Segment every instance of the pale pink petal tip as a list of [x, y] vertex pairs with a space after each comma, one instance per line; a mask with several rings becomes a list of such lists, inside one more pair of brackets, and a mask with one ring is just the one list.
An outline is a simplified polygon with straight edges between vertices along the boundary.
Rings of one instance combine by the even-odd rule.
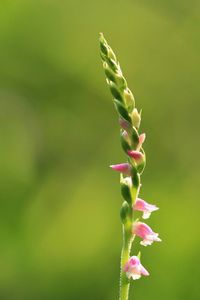
[[127, 175], [130, 175], [130, 171], [131, 169], [129, 164], [127, 163], [123, 163], [121, 164], [111, 165], [110, 167], [114, 170]]
[[142, 275], [145, 276], [149, 276], [149, 272], [145, 269], [141, 263], [139, 258], [136, 256], [131, 256], [128, 261], [125, 265], [124, 267], [124, 271], [129, 279], [132, 278], [134, 280], [135, 280], [139, 279]]
[[138, 211], [142, 211], [143, 213], [143, 219], [148, 219], [153, 211], [155, 211], [159, 209], [156, 205], [150, 204], [142, 199], [138, 198], [137, 198], [134, 205], [133, 204], [133, 209]]
[[146, 134], [144, 133], [140, 135], [139, 138], [139, 142], [137, 148], [137, 150], [141, 150], [140, 149], [145, 141], [146, 137]]
[[135, 222], [133, 225], [132, 232], [143, 240], [139, 243], [144, 246], [151, 245], [153, 242], [158, 241], [156, 242], [161, 242], [161, 240], [158, 236], [158, 233], [153, 232], [153, 231], [147, 224], [140, 222]]
[[146, 134], [144, 133], [140, 135], [139, 138], [139, 143], [141, 146], [144, 142], [146, 138]]

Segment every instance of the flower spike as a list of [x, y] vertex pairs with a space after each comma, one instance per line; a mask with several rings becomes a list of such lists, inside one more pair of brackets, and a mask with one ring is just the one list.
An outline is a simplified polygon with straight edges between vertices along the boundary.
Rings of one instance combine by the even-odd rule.
[[115, 171], [120, 172], [120, 179], [121, 193], [123, 201], [120, 211], [120, 215], [123, 228], [123, 244], [121, 258], [120, 291], [120, 300], [128, 300], [129, 287], [131, 278], [134, 280], [138, 279], [142, 276], [148, 276], [149, 272], [143, 267], [140, 261], [140, 256], [130, 256], [131, 249], [135, 235], [136, 235], [142, 238], [141, 244], [145, 246], [152, 244], [155, 241], [161, 241], [157, 234], [147, 225], [135, 219], [134, 215], [135, 211], [142, 211], [144, 219], [148, 218], [152, 212], [158, 209], [155, 205], [150, 204], [139, 198], [141, 183], [141, 176], [146, 164], [146, 158], [143, 146], [146, 137], [145, 133], [140, 133], [139, 130], [141, 122], [141, 110], [138, 110], [135, 104], [135, 99], [121, 70], [119, 62], [114, 52], [108, 44], [101, 32], [99, 40], [100, 44], [100, 54], [102, 61], [104, 70], [106, 77], [106, 81], [111, 93], [113, 99], [113, 103], [118, 116], [120, 128], [120, 138], [121, 146], [126, 156], [127, 163], [118, 164], [109, 166]]

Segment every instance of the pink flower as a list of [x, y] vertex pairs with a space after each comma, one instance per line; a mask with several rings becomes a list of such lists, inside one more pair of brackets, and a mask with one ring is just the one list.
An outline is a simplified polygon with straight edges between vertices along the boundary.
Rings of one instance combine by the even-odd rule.
[[144, 157], [143, 153], [139, 152], [141, 151], [133, 150], [128, 150], [127, 152], [129, 156], [135, 160], [137, 164], [142, 164], [140, 163], [144, 162]]
[[137, 198], [134, 205], [133, 204], [133, 209], [138, 211], [142, 211], [143, 213], [143, 219], [148, 219], [153, 211], [155, 211], [159, 209], [156, 205], [153, 205], [148, 203], [142, 199], [138, 198]]
[[131, 168], [129, 164], [127, 163], [123, 163], [121, 164], [111, 165], [110, 167], [114, 170], [129, 176], [131, 175]]
[[142, 238], [144, 240], [139, 243], [144, 246], [150, 245], [155, 241], [161, 242], [160, 241], [162, 240], [158, 237], [158, 233], [153, 232], [151, 228], [146, 224], [141, 222], [135, 222], [133, 225], [132, 230], [133, 234], [134, 234]]
[[132, 277], [133, 280], [139, 279], [141, 276], [141, 275], [145, 276], [149, 276], [149, 274], [148, 272], [142, 265], [139, 258], [136, 256], [131, 256], [128, 261], [125, 265], [124, 267], [124, 271], [129, 279]]

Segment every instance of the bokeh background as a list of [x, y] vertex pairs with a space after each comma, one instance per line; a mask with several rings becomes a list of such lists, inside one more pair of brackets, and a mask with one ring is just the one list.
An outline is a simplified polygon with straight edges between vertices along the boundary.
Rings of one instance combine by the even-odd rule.
[[[99, 56], [98, 43], [98, 33], [102, 31], [116, 52], [137, 102], [137, 107], [143, 109], [142, 131], [147, 133], [145, 147], [148, 161], [143, 177], [141, 196], [148, 201], [157, 204], [160, 208], [148, 222], [164, 241], [142, 249], [142, 261], [152, 276], [136, 282], [132, 286], [130, 299], [195, 300], [200, 298], [199, 278], [200, 274], [200, 238], [199, 217], [200, 205], [199, 192], [200, 168], [199, 153], [200, 149], [199, 136], [200, 87], [199, 82], [200, 20], [199, 16], [200, 4], [199, 0], [167, 0], [163, 1], [131, 0], [116, 1], [40, 0], [11, 0], [0, 2], [0, 207], [0, 300], [30, 300], [37, 299], [60, 300], [109, 300], [118, 299], [119, 259], [122, 239], [119, 212], [122, 200], [119, 191], [119, 176], [107, 167], [112, 163], [124, 162], [124, 155], [119, 145], [119, 131], [117, 118], [105, 80]], [[138, 238], [133, 255], [140, 249]]]

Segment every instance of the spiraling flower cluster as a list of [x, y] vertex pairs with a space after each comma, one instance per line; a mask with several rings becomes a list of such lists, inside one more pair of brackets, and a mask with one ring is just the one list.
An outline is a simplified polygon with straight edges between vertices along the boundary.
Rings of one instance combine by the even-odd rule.
[[[133, 172], [131, 163], [129, 162], [109, 166], [112, 168], [112, 169], [121, 173], [121, 184], [122, 194], [126, 201], [130, 203], [132, 200], [131, 194], [133, 194], [134, 186], [133, 182], [135, 178], [131, 177]], [[158, 233], [156, 233], [145, 223], [138, 220], [132, 222], [132, 234], [141, 238], [140, 244], [144, 246], [150, 245], [155, 241], [159, 242], [162, 240], [158, 237]], [[147, 270], [143, 267], [140, 261], [140, 258], [136, 256], [131, 256], [127, 262], [124, 267], [124, 271], [129, 279], [131, 278], [134, 280], [138, 279], [142, 276], [148, 276], [149, 274]], [[159, 209], [155, 204], [151, 204], [140, 198], [138, 196], [141, 184], [136, 191], [136, 198], [132, 205], [132, 211], [139, 211], [143, 213], [142, 216], [143, 219], [147, 219], [150, 217], [151, 213]], [[138, 150], [128, 150], [127, 153], [132, 159], [137, 166], [142, 164], [144, 160], [144, 154]], [[143, 143], [145, 139], [145, 134], [141, 134], [139, 137], [139, 144], [137, 149], [141, 149]], [[126, 136], [126, 140], [128, 141], [128, 135], [123, 133], [123, 136]]]
[[[139, 197], [139, 194], [141, 186], [141, 174], [143, 173], [146, 163], [146, 156], [143, 147], [146, 137], [145, 133], [139, 133], [139, 131], [141, 120], [141, 114], [135, 106], [135, 99], [124, 77], [118, 61], [115, 54], [101, 33], [100, 36], [100, 52], [106, 77], [106, 81], [113, 97], [113, 102], [119, 117], [121, 145], [126, 155], [127, 159], [125, 163], [116, 164], [110, 166], [112, 169], [120, 173], [120, 177], [121, 191], [124, 201], [122, 205], [120, 213], [122, 222], [124, 227], [124, 238], [133, 236], [127, 241], [132, 244], [134, 236], [137, 236], [142, 239], [140, 244], [144, 246], [151, 245], [154, 241], [162, 241], [155, 232], [146, 224], [138, 219], [135, 220], [134, 215], [136, 211], [142, 212], [142, 219], [148, 219], [153, 211], [159, 210], [157, 206], [149, 203]], [[129, 279], [139, 279], [141, 275], [148, 276], [149, 274], [147, 270], [141, 265], [139, 256], [131, 256], [128, 260], [122, 267], [123, 271]]]

